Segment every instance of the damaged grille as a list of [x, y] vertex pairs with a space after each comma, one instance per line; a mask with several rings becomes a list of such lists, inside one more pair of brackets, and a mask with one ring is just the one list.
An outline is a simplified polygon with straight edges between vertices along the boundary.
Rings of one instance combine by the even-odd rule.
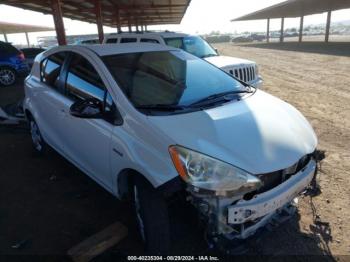
[[292, 166], [285, 169], [269, 173], [256, 175], [263, 183], [263, 186], [256, 192], [254, 193], [262, 193], [270, 190], [284, 182], [307, 166], [307, 165], [310, 161], [312, 155], [305, 155], [305, 156]]
[[255, 67], [253, 66], [248, 66], [246, 67], [238, 68], [229, 70], [229, 73], [242, 81], [247, 82], [248, 82], [252, 81], [256, 79]]

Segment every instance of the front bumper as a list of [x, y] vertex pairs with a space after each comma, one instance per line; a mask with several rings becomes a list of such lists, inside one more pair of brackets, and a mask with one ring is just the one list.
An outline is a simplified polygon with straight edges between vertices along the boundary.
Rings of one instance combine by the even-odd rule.
[[192, 193], [194, 198], [192, 202], [199, 210], [203, 219], [205, 216], [208, 224], [208, 233], [213, 237], [222, 236], [229, 240], [240, 239], [246, 239], [251, 236], [278, 216], [285, 211], [290, 214], [296, 210], [292, 204], [293, 200], [306, 188], [310, 185], [315, 175], [317, 165], [316, 160], [311, 159], [305, 167], [297, 173], [281, 184], [270, 190], [260, 194], [255, 195], [251, 200], [244, 200], [242, 196], [234, 199], [230, 198], [207, 198], [205, 199], [201, 196]]
[[257, 195], [252, 199], [247, 201], [245, 200], [241, 200], [234, 205], [228, 208], [228, 224], [239, 224], [254, 220], [264, 216], [275, 211], [290, 202], [302, 191], [310, 184], [314, 176], [316, 168], [316, 162], [312, 159], [309, 164], [302, 170], [283, 183], [273, 189], [261, 194]]

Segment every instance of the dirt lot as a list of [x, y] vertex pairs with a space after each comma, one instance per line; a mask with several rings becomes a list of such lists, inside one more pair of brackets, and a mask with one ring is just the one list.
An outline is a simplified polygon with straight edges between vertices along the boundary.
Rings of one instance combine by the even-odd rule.
[[[310, 46], [293, 46], [275, 44], [273, 49], [268, 45], [235, 46], [230, 44], [216, 45], [221, 53], [253, 60], [259, 63], [265, 82], [265, 90], [291, 103], [301, 110], [314, 126], [319, 138], [320, 148], [327, 151], [327, 158], [322, 166], [321, 178], [322, 194], [314, 198], [313, 203], [316, 211], [312, 209], [309, 196], [300, 199], [299, 213], [288, 222], [270, 232], [265, 233], [257, 241], [249, 242], [247, 248], [249, 254], [277, 256], [302, 255], [308, 260], [320, 261], [321, 257], [312, 255], [329, 255], [321, 258], [332, 261], [333, 259], [345, 261], [350, 260], [350, 224], [347, 220], [350, 216], [350, 170], [350, 86], [350, 59], [339, 46], [317, 47], [324, 54], [310, 53]], [[38, 258], [50, 261], [62, 261], [67, 259], [64, 255], [68, 249], [118, 220], [129, 227], [129, 236], [117, 246], [95, 260], [106, 261], [124, 255], [142, 254], [142, 247], [137, 237], [129, 206], [115, 199], [69, 163], [55, 153], [43, 158], [36, 156], [32, 151], [29, 136], [25, 130], [0, 127], [0, 256], [0, 261], [18, 258], [11, 255], [40, 255], [40, 257], [26, 256], [36, 262]], [[173, 222], [173, 254], [211, 254], [206, 245], [196, 219], [191, 214], [191, 208], [182, 202], [171, 204], [171, 215]], [[18, 86], [0, 89], [0, 106], [15, 101], [24, 94], [20, 83]], [[24, 245], [19, 249], [12, 249], [12, 245], [22, 241]], [[313, 218], [317, 213], [320, 222], [315, 224]], [[289, 51], [298, 49], [304, 52]]]

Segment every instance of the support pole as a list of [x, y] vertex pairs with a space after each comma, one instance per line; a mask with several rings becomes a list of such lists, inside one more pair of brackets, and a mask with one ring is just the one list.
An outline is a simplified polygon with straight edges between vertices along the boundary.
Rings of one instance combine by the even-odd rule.
[[28, 47], [30, 47], [30, 42], [28, 32], [25, 32], [26, 39]]
[[131, 22], [129, 18], [128, 23], [129, 34], [130, 33], [132, 32]]
[[284, 40], [284, 16], [281, 20], [281, 26], [280, 39], [281, 44]]
[[55, 27], [57, 38], [58, 44], [61, 45], [66, 45], [67, 43], [66, 38], [62, 12], [60, 0], [51, 0], [51, 5], [52, 11]]
[[304, 17], [305, 16], [301, 16], [300, 18], [300, 22], [299, 35], [299, 42], [302, 42], [303, 34]]
[[327, 20], [326, 29], [325, 38], [325, 42], [328, 43], [329, 41], [330, 28], [331, 22], [331, 13], [333, 12], [329, 11], [327, 15]]
[[119, 7], [116, 12], [117, 24], [117, 29], [118, 33], [121, 33], [122, 29], [121, 31], [120, 16], [120, 14]]
[[4, 35], [3, 33], [5, 42], [8, 42], [7, 34], [5, 32]]
[[145, 26], [145, 31], [147, 32], [148, 31], [147, 26], [146, 24]]
[[95, 9], [96, 21], [98, 32], [99, 41], [102, 45], [103, 42], [104, 36], [103, 26], [102, 17], [102, 12], [101, 1], [99, 0], [95, 0]]
[[268, 18], [267, 21], [267, 31], [266, 38], [267, 42], [270, 42], [270, 18]]

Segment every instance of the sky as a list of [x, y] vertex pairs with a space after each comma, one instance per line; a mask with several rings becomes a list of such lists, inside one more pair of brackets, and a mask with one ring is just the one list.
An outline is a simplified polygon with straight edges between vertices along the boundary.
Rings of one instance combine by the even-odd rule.
[[[285, 1], [283, 0], [192, 0], [187, 12], [180, 25], [156, 26], [151, 26], [147, 28], [150, 30], [166, 30], [180, 31], [193, 34], [206, 34], [216, 30], [222, 33], [238, 33], [246, 31], [257, 31], [266, 32], [266, 21], [260, 20], [256, 21], [230, 22], [230, 20], [261, 9]], [[49, 26], [54, 27], [53, 19], [51, 15], [43, 15], [42, 13], [34, 12], [0, 4], [0, 21], [37, 25]], [[88, 34], [97, 34], [97, 29], [96, 25], [69, 19], [64, 19], [67, 35]], [[319, 14], [305, 17], [304, 22], [305, 26], [312, 24], [321, 24], [326, 22], [326, 14]], [[350, 19], [350, 9], [336, 11], [332, 13], [332, 22], [336, 22]], [[10, 34], [7, 39], [15, 44], [26, 44], [26, 39], [24, 34]], [[44, 36], [55, 35], [55, 32], [29, 33], [31, 43], [36, 43], [37, 37]], [[299, 27], [299, 18], [290, 18], [285, 20], [285, 28], [295, 27]], [[271, 22], [271, 30], [278, 30], [280, 27], [280, 19], [273, 19]], [[116, 32], [115, 28], [104, 27], [105, 33]], [[0, 40], [4, 40], [3, 35], [0, 34]]]

